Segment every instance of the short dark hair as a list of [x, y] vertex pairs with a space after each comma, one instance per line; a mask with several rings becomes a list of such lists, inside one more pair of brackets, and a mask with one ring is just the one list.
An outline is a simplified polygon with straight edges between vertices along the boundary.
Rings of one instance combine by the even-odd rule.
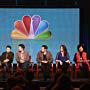
[[11, 50], [11, 46], [9, 45], [7, 45], [6, 48], [10, 48]]
[[78, 52], [79, 50], [79, 48], [82, 47], [85, 52], [85, 48], [84, 44], [79, 44], [77, 47]]
[[25, 45], [23, 44], [19, 44], [18, 46], [23, 47], [21, 48], [25, 49]]
[[48, 46], [47, 45], [43, 45], [41, 46], [45, 48], [43, 49], [48, 49]]

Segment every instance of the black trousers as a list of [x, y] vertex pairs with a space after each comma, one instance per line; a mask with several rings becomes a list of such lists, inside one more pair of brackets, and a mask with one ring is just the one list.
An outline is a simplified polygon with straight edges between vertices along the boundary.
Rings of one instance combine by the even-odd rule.
[[83, 65], [79, 67], [82, 72], [86, 72], [90, 70], [88, 70], [88, 65], [84, 63], [81, 64]]
[[43, 74], [43, 76], [44, 80], [48, 80], [46, 79], [50, 78], [50, 70], [51, 64], [47, 63], [43, 63], [42, 62], [41, 67]]
[[5, 70], [3, 71], [9, 72], [11, 69], [12, 68], [12, 64], [10, 63], [2, 63], [2, 66], [1, 67]]
[[68, 70], [70, 66], [69, 63], [63, 62], [63, 65], [60, 65], [60, 63], [58, 63], [58, 68], [62, 69], [62, 72], [67, 72], [67, 70]]

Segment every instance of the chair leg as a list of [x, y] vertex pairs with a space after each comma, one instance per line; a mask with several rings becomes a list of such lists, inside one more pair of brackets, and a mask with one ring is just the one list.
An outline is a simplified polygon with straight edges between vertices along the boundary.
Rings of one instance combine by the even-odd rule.
[[32, 63], [30, 68], [29, 66], [29, 69], [32, 73], [34, 70], [33, 69], [33, 65]]
[[36, 79], [39, 80], [39, 68], [37, 64], [36, 69]]
[[75, 78], [76, 80], [79, 70], [79, 69], [75, 69]]
[[50, 69], [51, 74], [50, 79], [51, 80], [53, 80], [54, 72], [53, 73], [53, 69], [54, 68]]
[[73, 70], [71, 66], [70, 71], [70, 75], [73, 80]]

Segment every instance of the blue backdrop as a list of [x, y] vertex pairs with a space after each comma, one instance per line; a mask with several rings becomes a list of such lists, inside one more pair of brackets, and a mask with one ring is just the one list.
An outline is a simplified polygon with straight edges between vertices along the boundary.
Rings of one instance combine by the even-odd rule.
[[[59, 50], [59, 48], [61, 44], [65, 44], [66, 45], [70, 56], [70, 60], [72, 61], [75, 53], [77, 50], [77, 44], [79, 44], [79, 9], [75, 8], [75, 9], [44, 9], [21, 9], [15, 8], [11, 9], [7, 8], [0, 8], [0, 54], [5, 51], [6, 44], [7, 45], [11, 45], [12, 46], [12, 50], [14, 53], [15, 54], [18, 49], [18, 44], [22, 43], [25, 44], [26, 48], [26, 49], [32, 57], [32, 59], [36, 64], [36, 56], [38, 52], [41, 48], [41, 45], [44, 44], [48, 45], [48, 50], [51, 51], [54, 59], [55, 60], [56, 55]], [[22, 20], [22, 16], [24, 16], [25, 15], [29, 15], [31, 16], [36, 15], [40, 15], [42, 18], [42, 20], [47, 20], [49, 23], [49, 29], [52, 33], [52, 38], [51, 38], [47, 40], [30, 40], [32, 39], [26, 40], [13, 40], [10, 35], [11, 35], [11, 33], [14, 28], [14, 22], [17, 20]], [[12, 63], [16, 63], [15, 57], [14, 58], [14, 62]]]

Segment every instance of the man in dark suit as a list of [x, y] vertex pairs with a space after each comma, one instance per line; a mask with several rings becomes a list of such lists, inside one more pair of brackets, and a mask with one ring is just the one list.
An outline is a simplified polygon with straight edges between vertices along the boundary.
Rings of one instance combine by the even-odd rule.
[[9, 46], [6, 46], [6, 52], [3, 52], [1, 56], [0, 57], [1, 62], [2, 66], [11, 67], [12, 61], [13, 63], [14, 54], [11, 50], [11, 46], [7, 45]]
[[50, 73], [49, 74], [50, 70], [50, 66], [53, 60], [53, 58], [51, 52], [50, 52], [46, 49], [48, 49], [48, 46], [46, 45], [42, 45], [41, 51], [38, 52], [36, 60], [37, 60], [38, 65], [40, 65], [43, 72], [43, 76], [45, 80], [49, 77], [51, 76], [49, 75]]

